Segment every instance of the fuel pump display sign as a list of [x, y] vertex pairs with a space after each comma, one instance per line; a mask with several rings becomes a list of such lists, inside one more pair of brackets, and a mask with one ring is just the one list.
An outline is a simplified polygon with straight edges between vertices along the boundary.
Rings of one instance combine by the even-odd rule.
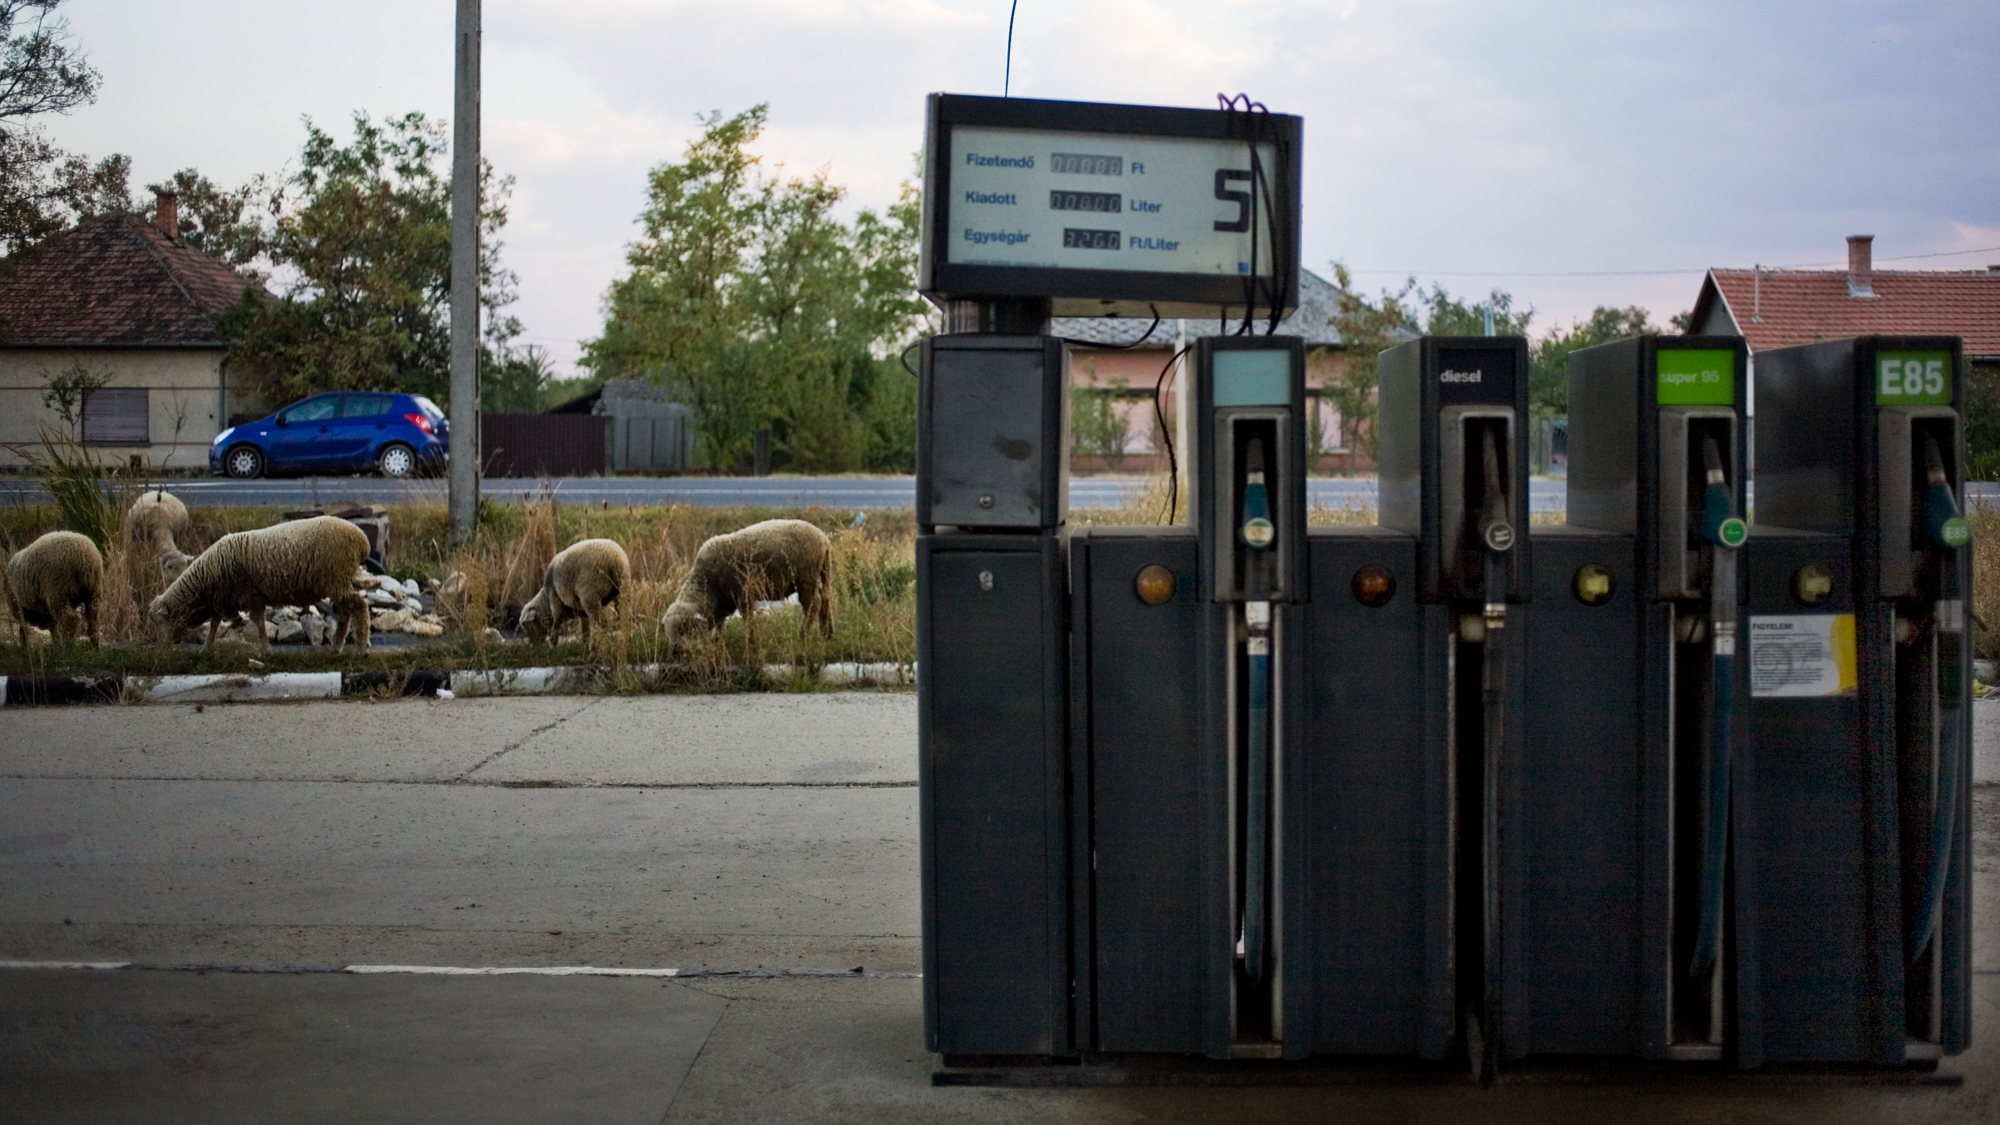
[[1952, 363], [1950, 353], [1942, 351], [1886, 351], [1875, 354], [1875, 389], [1877, 405], [1950, 405], [1952, 398]]
[[947, 261], [962, 264], [1102, 269], [1226, 275], [1271, 274], [1273, 267], [1271, 222], [1260, 215], [1253, 189], [1266, 193], [1278, 159], [1274, 144], [1257, 145], [1264, 185], [1254, 185], [1250, 146], [1239, 142], [1178, 138], [1119, 137], [1032, 130], [960, 127], [952, 133], [952, 188], [945, 202]]
[[1213, 316], [1221, 309], [1289, 312], [1298, 304], [1300, 118], [1245, 109], [1208, 110], [934, 94], [930, 99], [925, 155], [924, 218], [918, 290], [934, 300], [1048, 299], [1056, 316], [1136, 315]]
[[1733, 405], [1735, 400], [1735, 356], [1733, 350], [1662, 348], [1657, 352], [1657, 402], [1662, 405]]

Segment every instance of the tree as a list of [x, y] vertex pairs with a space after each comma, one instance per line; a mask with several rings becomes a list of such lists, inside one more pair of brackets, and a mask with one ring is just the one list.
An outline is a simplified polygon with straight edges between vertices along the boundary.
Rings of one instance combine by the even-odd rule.
[[1340, 261], [1331, 263], [1337, 292], [1331, 324], [1338, 330], [1346, 352], [1344, 361], [1322, 391], [1338, 408], [1346, 445], [1372, 459], [1376, 453], [1377, 369], [1380, 353], [1416, 330], [1415, 318], [1405, 304], [1416, 289], [1414, 277], [1406, 280], [1401, 290], [1393, 294], [1384, 289], [1373, 301], [1355, 288], [1350, 270]]
[[40, 128], [39, 120], [51, 114], [60, 115], [94, 101], [102, 79], [70, 39], [67, 22], [54, 14], [63, 0], [0, 0], [0, 253], [10, 257], [61, 232], [80, 217], [128, 205], [123, 194], [130, 160], [117, 155], [95, 162], [59, 150]]
[[1660, 330], [1651, 322], [1649, 312], [1640, 306], [1621, 308], [1598, 306], [1588, 319], [1565, 330], [1554, 330], [1535, 344], [1531, 354], [1530, 389], [1530, 413], [1539, 416], [1566, 415], [1568, 382], [1567, 359], [1570, 351]]
[[481, 371], [481, 410], [491, 413], [537, 413], [550, 406], [550, 390], [556, 382], [554, 367], [545, 350], [534, 344], [523, 349], [507, 353]]
[[641, 377], [665, 385], [690, 405], [701, 440], [700, 458], [712, 468], [725, 472], [748, 459], [759, 431], [769, 429], [777, 461], [804, 470], [907, 467], [914, 461], [914, 386], [894, 355], [919, 324], [926, 308], [912, 290], [921, 202], [910, 185], [884, 216], [865, 209], [847, 226], [834, 215], [846, 192], [823, 171], [792, 180], [764, 173], [761, 158], [749, 151], [769, 120], [767, 104], [728, 118], [713, 112], [677, 162], [662, 163], [650, 173], [641, 237], [627, 249], [628, 273], [607, 292], [605, 329], [585, 347], [585, 363], [599, 379]]
[[56, 372], [43, 371], [46, 379], [42, 400], [45, 407], [56, 412], [62, 419], [68, 433], [73, 437], [79, 436], [78, 429], [82, 421], [84, 408], [90, 394], [106, 385], [110, 380], [110, 373], [107, 369], [90, 366], [80, 359], [76, 359]]
[[[341, 389], [400, 390], [446, 399], [449, 385], [450, 175], [444, 125], [415, 112], [378, 123], [358, 111], [353, 117], [354, 140], [344, 146], [309, 120], [298, 170], [275, 187], [260, 179], [235, 192], [220, 191], [189, 170], [175, 179], [189, 187], [196, 206], [183, 228], [232, 260], [262, 264], [291, 279], [279, 301], [251, 292], [223, 318], [223, 332], [233, 341], [227, 362], [242, 367], [269, 396], [282, 400], [320, 391]], [[490, 367], [505, 359], [521, 324], [500, 311], [515, 299], [513, 275], [499, 266], [499, 235], [513, 181], [481, 163], [480, 262], [485, 364]], [[250, 209], [261, 191], [272, 192], [262, 220]]]
[[1486, 309], [1493, 311], [1494, 336], [1527, 335], [1534, 313], [1532, 307], [1517, 313], [1513, 311], [1513, 297], [1500, 289], [1491, 289], [1485, 304], [1470, 305], [1454, 297], [1440, 284], [1434, 283], [1430, 291], [1416, 290], [1415, 297], [1422, 310], [1423, 330], [1426, 334], [1445, 336], [1484, 336]]

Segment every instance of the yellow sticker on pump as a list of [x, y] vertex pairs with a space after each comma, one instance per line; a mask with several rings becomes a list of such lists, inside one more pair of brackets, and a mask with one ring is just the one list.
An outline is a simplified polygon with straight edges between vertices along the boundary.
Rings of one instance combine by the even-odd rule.
[[1753, 616], [1749, 620], [1750, 685], [1752, 697], [1830, 697], [1851, 694], [1858, 689], [1855, 620], [1852, 614], [1812, 615]]

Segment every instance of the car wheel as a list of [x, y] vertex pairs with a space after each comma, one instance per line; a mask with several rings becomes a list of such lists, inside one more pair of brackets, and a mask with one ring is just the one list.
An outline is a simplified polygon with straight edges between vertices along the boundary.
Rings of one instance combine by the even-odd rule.
[[418, 460], [413, 450], [409, 446], [399, 443], [391, 443], [381, 450], [377, 458], [377, 468], [384, 477], [397, 478], [405, 478], [413, 476], [419, 468]]
[[240, 445], [229, 450], [223, 460], [224, 470], [228, 476], [239, 479], [253, 479], [262, 475], [265, 468], [265, 461], [263, 456], [254, 446]]

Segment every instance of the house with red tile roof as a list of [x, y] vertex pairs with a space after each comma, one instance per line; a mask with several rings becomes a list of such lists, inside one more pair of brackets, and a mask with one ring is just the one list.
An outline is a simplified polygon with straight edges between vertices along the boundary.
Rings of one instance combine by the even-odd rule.
[[223, 372], [228, 345], [220, 330], [221, 317], [249, 291], [264, 293], [261, 283], [178, 238], [176, 197], [162, 193], [154, 215], [111, 214], [95, 216], [15, 263], [0, 279], [0, 466], [22, 462], [7, 446], [38, 444], [40, 426], [64, 429], [62, 417], [42, 401], [52, 378], [66, 371], [86, 370], [106, 381], [84, 401], [76, 437], [108, 460], [131, 460], [166, 469], [205, 469], [209, 442], [246, 403]]
[[1969, 366], [2000, 369], [2000, 264], [1983, 270], [1876, 270], [1872, 264], [1872, 235], [1849, 237], [1847, 270], [1747, 269], [1710, 269], [1691, 314], [1692, 333], [1745, 336], [1752, 353], [1822, 340], [1872, 334], [1941, 334], [1962, 336]]

